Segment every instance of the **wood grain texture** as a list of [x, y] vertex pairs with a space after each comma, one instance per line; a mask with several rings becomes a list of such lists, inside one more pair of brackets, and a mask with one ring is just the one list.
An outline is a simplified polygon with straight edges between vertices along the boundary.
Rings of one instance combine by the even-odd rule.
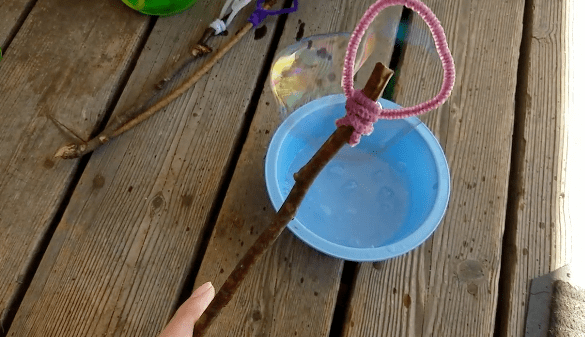
[[[11, 327], [8, 336], [157, 336], [169, 319], [191, 267], [240, 129], [274, 31], [275, 18], [267, 18], [267, 36], [256, 41], [253, 34], [248, 35], [190, 90], [152, 118], [104, 146], [93, 154], [83, 174]], [[190, 48], [213, 17], [219, 13], [222, 3], [214, 0], [198, 1], [193, 8], [177, 16], [158, 19], [116, 108], [115, 115], [132, 104], [145, 88], [158, 82], [164, 69], [180, 52]], [[248, 7], [231, 27], [240, 27], [253, 8]], [[214, 48], [226, 41], [228, 37], [213, 40]]]
[[[65, 162], [53, 160], [52, 154], [58, 146], [69, 138], [47, 116], [51, 116], [69, 126], [82, 136], [88, 135], [99, 123], [114, 96], [147, 27], [146, 18], [115, 7], [116, 0], [85, 3], [62, 0], [39, 0], [11, 45], [9, 54], [0, 63], [0, 222], [0, 323], [3, 327], [18, 293], [31, 272], [32, 263], [67, 191], [79, 161]], [[111, 20], [118, 21], [119, 25], [111, 25]]]
[[[255, 266], [230, 303], [225, 307], [208, 332], [207, 336], [328, 336], [339, 286], [343, 262], [315, 251], [299, 240], [286, 229], [275, 244]], [[267, 195], [264, 178], [264, 159], [271, 136], [281, 122], [279, 109], [267, 81], [239, 160], [196, 280], [195, 288], [209, 280], [219, 289], [237, 263], [259, 235], [270, 223], [275, 213]], [[342, 1], [334, 8], [328, 0], [321, 0], [300, 5], [299, 12], [289, 15], [278, 47], [278, 51], [295, 42], [302, 23], [305, 37], [321, 34], [343, 31], [352, 31], [362, 14], [373, 1]], [[389, 62], [394, 41], [389, 32], [388, 39], [382, 42], [363, 67], [371, 72], [376, 61]], [[394, 33], [403, 8], [397, 7], [383, 12], [380, 19], [389, 25], [387, 29]], [[363, 75], [358, 85], [364, 86]]]
[[507, 249], [509, 262], [509, 280], [502, 291], [504, 305], [501, 331], [504, 336], [523, 336], [524, 334], [531, 279], [541, 276], [559, 268], [574, 260], [572, 239], [574, 240], [570, 217], [565, 200], [568, 129], [566, 114], [567, 103], [569, 98], [567, 68], [568, 43], [567, 38], [569, 27], [567, 1], [555, 2], [537, 0], [532, 2], [528, 16], [532, 24], [528, 26], [524, 38], [526, 57], [524, 70], [520, 75], [525, 76], [520, 85], [518, 115], [523, 118], [516, 123], [522, 123], [521, 145], [517, 154], [519, 179], [515, 182], [517, 195], [513, 199], [510, 229], [511, 244]]
[[585, 96], [580, 94], [580, 88], [585, 88], [585, 65], [582, 61], [582, 57], [585, 53], [585, 36], [579, 32], [585, 31], [585, 21], [581, 20], [581, 14], [585, 12], [585, 3], [572, 0], [564, 2], [566, 7], [563, 18], [567, 22], [561, 35], [566, 49], [565, 60], [567, 65], [564, 69], [565, 76], [560, 99], [562, 100], [566, 126], [568, 135], [566, 155], [565, 189], [564, 207], [560, 211], [568, 212], [571, 223], [570, 231], [571, 241], [572, 265], [577, 272], [573, 272], [572, 281], [575, 285], [585, 288], [585, 245], [581, 243], [585, 241], [585, 213], [585, 180], [582, 175], [585, 170], [585, 161], [582, 153], [585, 146], [585, 134], [581, 128], [585, 123], [585, 116], [582, 112], [585, 107]]
[[4, 53], [9, 39], [16, 34], [20, 24], [25, 18], [31, 6], [34, 4], [35, 0], [2, 0], [0, 3], [0, 47]]
[[[521, 33], [524, 0], [509, 1], [426, 1], [427, 5], [435, 12], [444, 26], [457, 70], [457, 79], [451, 98], [442, 107], [424, 116], [424, 121], [440, 139], [449, 162], [452, 185], [450, 203], [444, 220], [432, 237], [421, 246], [405, 255], [385, 262], [360, 265], [349, 309], [344, 336], [493, 336], [501, 258], [502, 238], [504, 228], [514, 112], [514, 99]], [[435, 52], [426, 49], [425, 34], [418, 33], [406, 48], [397, 83], [397, 103], [407, 106], [429, 99], [438, 92], [442, 78], [442, 71]], [[417, 16], [413, 23], [420, 29], [425, 26]]]

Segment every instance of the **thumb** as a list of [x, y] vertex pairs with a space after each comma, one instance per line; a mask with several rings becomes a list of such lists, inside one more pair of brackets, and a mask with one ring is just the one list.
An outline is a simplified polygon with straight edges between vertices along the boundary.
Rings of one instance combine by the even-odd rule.
[[169, 323], [158, 337], [192, 337], [194, 325], [210, 303], [215, 295], [215, 291], [211, 283], [207, 282], [201, 286], [192, 294], [190, 298], [181, 305]]

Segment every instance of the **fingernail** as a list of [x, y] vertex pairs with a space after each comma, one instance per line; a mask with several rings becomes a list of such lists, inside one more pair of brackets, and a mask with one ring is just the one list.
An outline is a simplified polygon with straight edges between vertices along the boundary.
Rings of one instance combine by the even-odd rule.
[[195, 291], [191, 296], [192, 298], [201, 296], [205, 294], [213, 288], [212, 283], [210, 282], [206, 282], [198, 288]]

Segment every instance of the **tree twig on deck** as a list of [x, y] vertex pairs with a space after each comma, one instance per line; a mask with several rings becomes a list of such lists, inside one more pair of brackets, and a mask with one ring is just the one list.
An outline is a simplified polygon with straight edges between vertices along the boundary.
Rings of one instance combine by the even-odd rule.
[[[206, 44], [209, 38], [213, 35], [214, 29], [208, 27], [199, 41], [189, 55], [182, 55], [176, 66], [167, 71], [163, 77], [152, 90], [150, 97], [147, 101], [137, 107], [132, 108], [114, 117], [108, 124], [105, 129], [95, 137], [86, 142], [82, 141], [78, 143], [69, 144], [58, 149], [54, 156], [66, 159], [72, 159], [80, 157], [93, 151], [110, 140], [127, 131], [150, 117], [180, 96], [199, 80], [206, 73], [236, 44], [253, 28], [253, 24], [248, 22], [230, 39], [226, 45], [222, 46], [212, 58], [210, 59], [188, 79], [176, 89], [164, 97], [159, 99], [160, 93], [164, 87], [178, 77], [195, 59], [212, 51]], [[276, 2], [276, 0], [272, 0], [264, 3], [263, 8], [270, 9]], [[142, 98], [147, 95], [141, 95]]]
[[[254, 264], [268, 249], [276, 240], [287, 225], [295, 216], [302, 201], [316, 177], [327, 164], [348, 141], [354, 130], [353, 126], [341, 126], [332, 134], [305, 166], [300, 169], [294, 176], [295, 182], [294, 186], [268, 228], [263, 231], [255, 242], [238, 263], [218, 292], [211, 303], [196, 323], [194, 329], [193, 337], [202, 337], [215, 319], [229, 302]], [[366, 96], [375, 101], [379, 99], [393, 72], [381, 63], [377, 63], [363, 91]]]

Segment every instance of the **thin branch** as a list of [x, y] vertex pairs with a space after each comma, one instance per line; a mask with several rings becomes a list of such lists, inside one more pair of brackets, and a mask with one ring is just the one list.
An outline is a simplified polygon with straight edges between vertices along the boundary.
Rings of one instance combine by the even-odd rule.
[[[179, 66], [170, 69], [162, 79], [155, 87], [151, 96], [148, 100], [139, 106], [126, 111], [113, 118], [99, 135], [88, 141], [75, 144], [69, 144], [62, 147], [56, 152], [55, 157], [59, 157], [65, 159], [71, 159], [80, 157], [93, 151], [110, 140], [127, 131], [150, 117], [181, 95], [193, 85], [206, 73], [236, 44], [251, 30], [253, 24], [248, 22], [245, 26], [240, 29], [230, 40], [226, 45], [222, 46], [214, 56], [209, 60], [194, 74], [176, 89], [166, 96], [158, 100], [161, 89], [166, 87], [170, 82], [179, 77], [192, 61], [198, 57], [212, 51], [205, 43], [212, 35], [214, 31], [212, 28], [207, 28], [199, 42], [192, 50], [190, 55], [183, 55], [177, 65]], [[267, 2], [263, 5], [265, 9], [269, 9], [277, 2], [273, 0]]]
[[[300, 169], [294, 176], [295, 184], [271, 224], [258, 238], [238, 263], [218, 292], [209, 306], [196, 323], [194, 329], [193, 337], [202, 337], [215, 319], [229, 302], [252, 267], [276, 240], [287, 225], [295, 216], [302, 201], [316, 177], [327, 164], [348, 141], [354, 130], [352, 126], [341, 126], [334, 132], [305, 166]], [[366, 96], [375, 101], [379, 99], [393, 72], [381, 63], [377, 63], [364, 89]]]
[[118, 129], [129, 121], [139, 116], [153, 104], [161, 99], [161, 95], [168, 86], [183, 74], [192, 63], [200, 57], [212, 52], [212, 48], [206, 45], [210, 38], [214, 36], [215, 29], [208, 27], [204, 32], [202, 36], [196, 44], [192, 51], [179, 56], [179, 61], [176, 62], [167, 69], [159, 82], [146, 93], [140, 94], [139, 101], [145, 97], [149, 97], [143, 103], [115, 116], [109, 121], [105, 130], [99, 134], [103, 134], [107, 129], [110, 133]]
[[84, 142], [84, 140], [68, 127], [60, 122], [49, 113], [45, 113], [47, 114], [44, 114], [55, 126], [68, 136], [81, 142]]
[[208, 40], [214, 35], [215, 29], [208, 27], [199, 41], [192, 50], [191, 53], [185, 54], [182, 56], [180, 60], [176, 62], [177, 66], [172, 68], [166, 72], [161, 81], [156, 84], [155, 89], [162, 90], [168, 82], [171, 82], [187, 69], [190, 64], [199, 57], [210, 53], [214, 50], [207, 45]]

